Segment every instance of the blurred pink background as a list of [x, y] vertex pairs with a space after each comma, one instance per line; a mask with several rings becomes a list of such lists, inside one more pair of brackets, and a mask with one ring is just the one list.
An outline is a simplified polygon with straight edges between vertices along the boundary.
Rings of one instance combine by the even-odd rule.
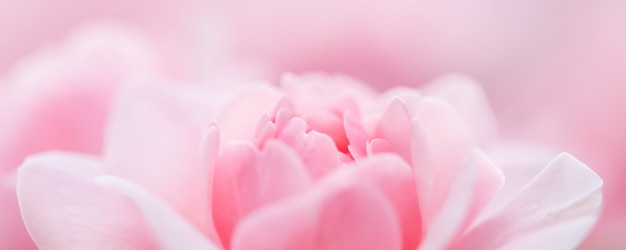
[[591, 249], [625, 249], [626, 201], [622, 201], [622, 193], [626, 192], [626, 156], [623, 152], [626, 147], [626, 97], [626, 1], [556, 0], [505, 1], [487, 0], [468, 2], [455, 1], [309, 0], [298, 1], [278, 0], [149, 1], [145, 0], [110, 1], [48, 0], [0, 1], [0, 75], [5, 74], [20, 59], [51, 43], [57, 43], [76, 28], [94, 20], [113, 20], [143, 32], [155, 42], [160, 52], [175, 68], [177, 77], [190, 81], [228, 83], [230, 78], [227, 67], [255, 68], [247, 78], [275, 78], [283, 71], [324, 71], [345, 73], [361, 79], [381, 90], [392, 85], [419, 85], [441, 74], [452, 72], [467, 74], [483, 84], [500, 124], [500, 133], [509, 138], [550, 145], [575, 155], [599, 173], [605, 180], [605, 213], [597, 229], [582, 248]]

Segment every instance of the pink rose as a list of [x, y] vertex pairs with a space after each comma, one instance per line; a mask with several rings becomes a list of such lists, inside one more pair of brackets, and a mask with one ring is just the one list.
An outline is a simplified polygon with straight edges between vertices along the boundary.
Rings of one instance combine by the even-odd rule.
[[166, 72], [164, 65], [155, 54], [149, 42], [132, 30], [112, 25], [98, 24], [76, 31], [62, 43], [46, 47], [15, 64], [13, 68], [0, 80], [0, 181], [0, 249], [36, 249], [24, 227], [18, 209], [15, 191], [15, 172], [17, 168], [28, 155], [54, 149], [70, 151], [99, 156], [102, 146], [102, 137], [109, 110], [109, 106], [115, 93], [126, 77], [143, 72]]
[[236, 0], [223, 2], [234, 28], [236, 51], [241, 58], [267, 64], [274, 72], [318, 70], [347, 73], [381, 89], [399, 85], [416, 86], [442, 73], [457, 72], [472, 75], [480, 81], [493, 105], [503, 136], [554, 146], [572, 153], [591, 166], [605, 181], [605, 211], [597, 229], [589, 239], [586, 249], [626, 249], [626, 238], [622, 236], [626, 225], [626, 203], [623, 195], [626, 191], [626, 131], [626, 120], [623, 115], [626, 105], [623, 95], [626, 91], [626, 28], [626, 1], [499, 1], [487, 0], [466, 2], [452, 1], [408, 1], [310, 0], [294, 1], [272, 0], [256, 1]]
[[[379, 95], [358, 82], [347, 77], [317, 75], [285, 75], [279, 87], [256, 85], [244, 89], [222, 105], [223, 92], [212, 90], [181, 89], [168, 86], [143, 85], [125, 90], [117, 102], [106, 131], [104, 155], [100, 158], [71, 153], [53, 152], [32, 156], [19, 168], [17, 185], [20, 208], [27, 228], [39, 247], [45, 249], [334, 249], [526, 249], [534, 247], [572, 249], [581, 242], [597, 219], [600, 205], [602, 180], [586, 166], [568, 154], [559, 155], [540, 171], [525, 163], [540, 160], [541, 154], [524, 152], [523, 158], [495, 153], [510, 161], [499, 168], [478, 146], [493, 143], [491, 114], [479, 88], [464, 77], [444, 78], [423, 92], [407, 88], [396, 88]], [[223, 107], [219, 115], [215, 115], [216, 106]]]

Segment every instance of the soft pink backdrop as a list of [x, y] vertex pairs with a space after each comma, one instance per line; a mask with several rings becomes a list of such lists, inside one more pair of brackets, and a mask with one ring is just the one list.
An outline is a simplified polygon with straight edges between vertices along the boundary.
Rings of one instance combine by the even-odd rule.
[[469, 74], [483, 83], [500, 123], [501, 133], [511, 137], [551, 144], [571, 152], [599, 172], [606, 182], [606, 216], [593, 238], [605, 244], [620, 241], [626, 246], [626, 240], [618, 235], [619, 229], [610, 231], [625, 220], [620, 193], [626, 191], [626, 187], [619, 184], [626, 176], [623, 169], [626, 159], [621, 152], [626, 146], [626, 119], [621, 116], [626, 107], [623, 95], [626, 90], [626, 32], [626, 4], [619, 1], [556, 0], [508, 1], [483, 0], [467, 3], [451, 1], [312, 1], [269, 0], [265, 1], [154, 1], [134, 0], [128, 1], [26, 0], [0, 2], [0, 72], [5, 72], [18, 59], [43, 45], [60, 39], [74, 27], [86, 21], [102, 18], [120, 20], [146, 31], [170, 60], [178, 66], [179, 77], [197, 80], [209, 79], [205, 69], [216, 65], [216, 58], [237, 58], [265, 69], [273, 76], [284, 70], [299, 71], [315, 70], [344, 72], [365, 80], [380, 88], [400, 84], [417, 85], [442, 73], [452, 71]]

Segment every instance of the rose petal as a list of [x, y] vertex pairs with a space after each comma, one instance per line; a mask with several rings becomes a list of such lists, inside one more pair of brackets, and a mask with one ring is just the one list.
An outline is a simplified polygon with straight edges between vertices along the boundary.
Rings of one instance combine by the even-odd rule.
[[488, 151], [490, 158], [502, 171], [505, 176], [506, 180], [505, 184], [500, 191], [496, 193], [490, 204], [485, 209], [492, 210], [508, 202], [513, 198], [534, 178], [549, 164], [559, 152], [547, 148], [535, 145], [526, 145], [508, 142], [506, 143], [501, 142]]
[[266, 142], [276, 136], [276, 124], [271, 121], [268, 113], [264, 113], [261, 117], [257, 126], [256, 132], [254, 138], [254, 144], [260, 149], [264, 148]]
[[[48, 150], [64, 150], [82, 152], [92, 154], [97, 154], [101, 152], [102, 137], [109, 101], [112, 95], [113, 83], [107, 84], [107, 82], [100, 79], [96, 82], [89, 82], [93, 79], [81, 79], [74, 82], [59, 84], [55, 86], [44, 86], [36, 90], [29, 90], [15, 89], [7, 98], [5, 105], [0, 108], [0, 139], [0, 171], [10, 171], [16, 169], [28, 155]], [[87, 81], [91, 84], [83, 84]]]
[[15, 182], [15, 172], [0, 176], [0, 236], [0, 249], [19, 249], [21, 250], [38, 249], [28, 233], [22, 219], [18, 205]]
[[373, 111], [379, 112], [383, 112], [384, 109], [377, 110], [380, 108], [387, 108], [383, 105], [387, 105], [391, 100], [395, 98], [399, 98], [403, 100], [407, 105], [409, 111], [412, 115], [414, 113], [414, 109], [422, 102], [423, 96], [421, 92], [415, 88], [400, 86], [396, 86], [386, 91], [380, 95], [381, 102], [376, 103]]
[[501, 171], [487, 159], [487, 158], [481, 151], [474, 149], [473, 153], [469, 156], [464, 167], [460, 169], [447, 194], [446, 199], [437, 215], [434, 219], [431, 224], [427, 225], [425, 239], [419, 249], [447, 249], [451, 243], [455, 239], [475, 220], [477, 216], [504, 184], [504, 177]]
[[[461, 238], [457, 245], [464, 249], [474, 249], [479, 246], [483, 249], [493, 249], [500, 248], [508, 244], [513, 248], [525, 246], [537, 246], [541, 244], [552, 247], [564, 246], [571, 248], [577, 246], [584, 237], [579, 237], [588, 233], [597, 218], [600, 209], [602, 180], [584, 164], [568, 154], [563, 153], [557, 157], [543, 170], [507, 204], [487, 217]], [[565, 224], [576, 227], [566, 230], [561, 230]]]
[[418, 185], [421, 209], [425, 225], [430, 225], [432, 220], [436, 217], [447, 198], [447, 194], [453, 184], [456, 177], [466, 164], [472, 148], [466, 129], [461, 119], [452, 108], [440, 100], [426, 97], [416, 109], [415, 118], [412, 122], [411, 143], [411, 156], [415, 175]]
[[155, 246], [146, 230], [145, 223], [140, 217], [140, 213], [131, 201], [119, 193], [98, 186], [91, 181], [102, 173], [101, 164], [96, 160], [88, 157], [59, 153], [46, 153], [28, 158], [18, 171], [17, 187], [18, 199], [25, 224], [32, 237], [40, 249], [154, 249]]
[[402, 228], [402, 236], [403, 240], [402, 249], [416, 249], [422, 238], [422, 224], [419, 208], [417, 192], [415, 188], [416, 185], [410, 165], [397, 155], [389, 154], [378, 154], [370, 157], [362, 161], [357, 162], [356, 166], [346, 170], [350, 176], [346, 178], [355, 178], [372, 183], [382, 191], [391, 203], [395, 210]]
[[505, 177], [502, 170], [491, 161], [482, 151], [477, 148], [474, 148], [472, 155], [475, 166], [476, 166], [477, 177], [476, 182], [473, 188], [474, 193], [472, 199], [465, 222], [462, 228], [467, 228], [471, 222], [473, 222], [484, 209], [491, 201], [497, 193], [501, 191], [505, 183]]
[[368, 155], [371, 155], [388, 152], [393, 152], [392, 147], [386, 140], [378, 138], [375, 138], [368, 142], [366, 146], [366, 151]]
[[306, 132], [306, 124], [301, 118], [295, 118], [290, 120], [277, 137], [277, 139], [283, 142], [297, 152], [300, 157], [303, 161], [307, 169], [313, 180], [317, 180], [340, 165], [339, 153], [332, 139], [327, 135], [314, 131]]
[[399, 249], [402, 244], [400, 225], [395, 212], [388, 202], [378, 191], [366, 185], [361, 186], [357, 184], [356, 187], [336, 190], [334, 194], [328, 196], [322, 201], [320, 210], [317, 239], [317, 244], [320, 249]]
[[238, 222], [252, 211], [264, 205], [287, 197], [304, 190], [310, 185], [311, 181], [303, 164], [295, 152], [283, 144], [276, 141], [269, 141], [263, 151], [259, 152], [253, 145], [244, 143], [230, 144], [225, 147], [218, 158], [213, 177], [213, 217], [216, 229], [225, 248], [229, 246], [232, 233]]
[[223, 142], [228, 142], [236, 140], [251, 140], [256, 132], [255, 127], [258, 123], [259, 118], [265, 113], [274, 109], [282, 99], [282, 94], [269, 86], [255, 86], [246, 88], [232, 97], [232, 101], [228, 103], [219, 115], [217, 119], [217, 123], [220, 127], [229, 129], [222, 131], [221, 137]]
[[486, 96], [480, 84], [475, 80], [469, 77], [462, 75], [447, 75], [437, 79], [425, 86], [424, 90], [427, 94], [436, 96], [443, 99], [454, 107], [464, 120], [472, 133], [472, 138], [475, 143], [485, 143], [495, 135], [497, 128], [495, 116], [492, 112]]
[[400, 249], [402, 242], [400, 236], [400, 227], [393, 209], [384, 196], [375, 188], [362, 182], [351, 182], [347, 183], [335, 183], [267, 207], [253, 214], [242, 222], [234, 234], [232, 249], [370, 249]]
[[349, 151], [352, 156], [356, 159], [365, 157], [367, 153], [366, 145], [371, 138], [361, 124], [357, 117], [353, 114], [349, 112], [346, 112], [343, 120], [345, 132], [349, 142]]
[[338, 150], [344, 153], [348, 153], [349, 142], [344, 129], [343, 124], [343, 114], [338, 115], [328, 112], [324, 110], [321, 110], [307, 115], [306, 119], [307, 129], [310, 131], [316, 131], [320, 133], [324, 134], [328, 136], [332, 139]]
[[198, 231], [188, 221], [155, 197], [139, 187], [119, 178], [110, 176], [101, 176], [95, 180], [98, 184], [115, 189], [122, 193], [135, 202], [150, 227], [153, 237], [158, 244], [159, 249], [168, 250], [186, 249], [191, 250], [206, 250], [219, 249], [219, 247], [212, 243], [203, 235]]
[[459, 232], [464, 221], [468, 215], [473, 196], [473, 188], [477, 180], [477, 166], [473, 163], [467, 163], [459, 171], [450, 184], [444, 198], [445, 199], [434, 217], [429, 221], [430, 223], [425, 225], [425, 236], [422, 243], [418, 248], [423, 250], [434, 249], [446, 249], [450, 243]]
[[107, 133], [104, 157], [108, 174], [118, 176], [137, 184], [154, 194], [181, 213], [203, 232], [207, 232], [208, 207], [197, 202], [206, 199], [208, 195], [206, 175], [200, 175], [203, 167], [198, 149], [201, 142], [202, 134], [211, 109], [211, 103], [203, 103], [207, 100], [199, 100], [189, 94], [153, 84], [135, 86], [122, 94], [112, 115]]
[[62, 43], [45, 46], [15, 63], [12, 68], [2, 75], [3, 92], [0, 110], [0, 169], [11, 171], [17, 168], [28, 155], [49, 150], [62, 150], [92, 154], [100, 154], [102, 147], [102, 136], [111, 100], [116, 90], [127, 76], [141, 72], [152, 72], [163, 69], [162, 60], [156, 55], [153, 44], [137, 30], [131, 29], [123, 25], [106, 22], [96, 22], [74, 30]]
[[368, 103], [377, 94], [371, 89], [357, 80], [344, 75], [331, 75], [319, 73], [298, 74], [286, 73], [281, 76], [280, 87], [294, 100], [298, 100], [294, 103], [296, 110], [304, 114], [309, 114], [321, 110], [329, 111], [335, 115], [343, 116], [343, 112], [348, 111], [359, 114], [358, 107], [363, 106], [362, 104]]
[[391, 150], [404, 158], [407, 162], [411, 161], [411, 141], [409, 136], [411, 132], [411, 119], [406, 104], [399, 98], [393, 98], [380, 120], [379, 126], [376, 133], [376, 137], [384, 139], [392, 146]]
[[[215, 167], [218, 157], [220, 141], [220, 132], [216, 125], [212, 123], [206, 131], [202, 139], [200, 150], [204, 167], [202, 169], [204, 173], [201, 172], [200, 176], [206, 176], [208, 181], [206, 186], [207, 194], [206, 204], [208, 216], [207, 220], [208, 228], [208, 234], [211, 240], [219, 245], [221, 244], [215, 226], [212, 214], [213, 214], [213, 187]], [[203, 201], [201, 200], [197, 202]]]

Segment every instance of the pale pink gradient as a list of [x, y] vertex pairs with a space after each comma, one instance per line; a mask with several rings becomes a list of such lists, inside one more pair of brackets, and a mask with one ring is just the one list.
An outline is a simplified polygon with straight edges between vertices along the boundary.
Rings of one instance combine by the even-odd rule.
[[129, 75], [151, 72], [168, 72], [166, 64], [159, 59], [150, 43], [134, 30], [114, 25], [102, 23], [76, 32], [66, 38], [64, 42], [43, 48], [16, 63], [1, 79], [0, 126], [0, 186], [2, 194], [0, 198], [1, 207], [0, 212], [0, 249], [36, 249], [24, 227], [17, 205], [15, 190], [15, 171], [28, 155], [50, 150], [64, 150], [99, 156], [102, 150], [103, 133], [112, 100], [117, 90]]
[[[353, 78], [320, 74], [300, 75], [286, 74], [277, 87], [260, 84], [244, 87], [225, 102], [220, 98], [227, 94], [213, 88], [203, 89], [152, 84], [143, 84], [127, 88], [117, 101], [106, 130], [104, 154], [100, 159], [63, 152], [50, 152], [29, 157], [18, 171], [17, 186], [20, 207], [26, 225], [38, 246], [45, 249], [91, 248], [140, 249], [160, 248], [165, 249], [333, 249], [497, 249], [501, 248], [522, 249], [540, 246], [562, 249], [576, 248], [595, 223], [600, 209], [602, 180], [580, 161], [565, 152], [540, 168], [525, 163], [530, 160], [541, 161], [543, 154], [526, 153], [523, 158], [507, 157], [506, 172], [494, 164], [479, 147], [498, 140], [486, 130], [494, 130], [490, 111], [479, 86], [468, 77], [452, 76], [442, 78], [424, 91], [409, 88], [393, 89], [380, 95]], [[509, 176], [511, 167], [526, 174]], [[499, 195], [506, 199], [491, 199]]]
[[[470, 74], [484, 84], [500, 124], [500, 131], [508, 137], [554, 144], [573, 153], [594, 168], [606, 181], [606, 215], [590, 241], [623, 247], [626, 243], [620, 233], [626, 222], [621, 194], [626, 188], [622, 183], [625, 173], [621, 170], [626, 161], [622, 153], [626, 139], [621, 113], [624, 106], [621, 95], [626, 77], [620, 66], [626, 62], [623, 23], [626, 9], [621, 1], [481, 1], [464, 4], [448, 1], [304, 1], [297, 3], [286, 1], [222, 1], [220, 6], [194, 0], [178, 1], [123, 1], [27, 0], [0, 2], [0, 30], [4, 35], [0, 42], [0, 72], [6, 72], [15, 61], [41, 46], [60, 39], [77, 25], [88, 20], [106, 18], [124, 21], [147, 31], [150, 37], [158, 41], [159, 49], [178, 65], [177, 76], [206, 80], [205, 66], [220, 64], [208, 60], [215, 52], [213, 29], [221, 26], [226, 32], [216, 37], [229, 36], [236, 47], [233, 53], [242, 60], [263, 65], [276, 76], [286, 70], [299, 72], [309, 70], [335, 71], [348, 73], [382, 89], [399, 84], [417, 85], [440, 74], [452, 71]], [[0, 105], [4, 105], [5, 94], [0, 92]]]
[[[513, 84], [508, 90], [501, 86], [493, 90], [517, 92], [520, 97], [508, 102], [501, 100], [494, 100], [502, 105], [500, 118], [507, 123], [502, 125], [512, 137], [539, 142], [549, 142], [578, 156], [587, 163], [605, 180], [605, 210], [597, 227], [581, 249], [621, 249], [626, 247], [626, 239], [621, 236], [626, 224], [626, 203], [622, 196], [626, 191], [626, 170], [626, 156], [623, 152], [626, 147], [626, 120], [622, 114], [626, 108], [626, 103], [622, 93], [626, 93], [626, 72], [623, 67], [626, 63], [626, 32], [623, 28], [626, 6], [623, 2], [615, 1], [585, 2], [575, 5], [584, 11], [569, 14], [565, 19], [561, 33], [562, 39], [557, 40], [550, 52], [536, 60], [535, 69], [513, 73], [510, 77]], [[507, 97], [494, 91], [493, 97], [498, 99]]]
[[0, 74], [4, 74], [15, 62], [43, 46], [60, 41], [78, 27], [97, 21], [114, 21], [140, 29], [148, 39], [152, 40], [159, 53], [176, 67], [177, 77], [186, 80], [214, 80], [216, 71], [207, 72], [207, 68], [215, 68], [232, 63], [225, 48], [229, 43], [225, 34], [227, 25], [222, 20], [223, 11], [212, 5], [214, 1], [194, 0], [175, 1], [171, 0], [159, 0], [155, 1], [145, 0], [91, 0], [87, 1], [77, 0], [26, 0], [24, 1], [0, 1], [0, 33], [4, 34], [0, 42]]

